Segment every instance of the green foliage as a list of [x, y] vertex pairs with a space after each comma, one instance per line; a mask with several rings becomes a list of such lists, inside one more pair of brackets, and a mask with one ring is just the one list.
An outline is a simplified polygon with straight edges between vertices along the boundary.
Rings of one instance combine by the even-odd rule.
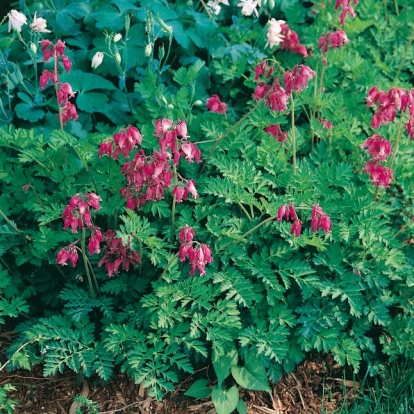
[[11, 414], [15, 412], [15, 408], [18, 403], [18, 401], [11, 398], [7, 396], [7, 393], [11, 391], [16, 391], [16, 388], [10, 384], [6, 384], [6, 385], [0, 387], [0, 409], [2, 409], [5, 414]]
[[[413, 295], [413, 145], [406, 133], [407, 112], [375, 131], [389, 138], [395, 151], [387, 165], [394, 169], [394, 179], [386, 190], [372, 186], [363, 170], [367, 158], [360, 146], [373, 133], [371, 108], [366, 108], [366, 95], [373, 85], [384, 91], [393, 87], [412, 88], [412, 52], [410, 47], [412, 3], [401, 0], [398, 12], [381, 1], [367, 0], [357, 5], [355, 19], [348, 15], [344, 27], [350, 42], [328, 53], [326, 67], [317, 46], [320, 35], [339, 25], [339, 14], [328, 1], [324, 6], [297, 1], [262, 1], [260, 19], [242, 14], [234, 1], [211, 19], [201, 2], [134, 1], [103, 1], [77, 2], [60, 0], [52, 10], [48, 2], [28, 2], [26, 13], [47, 16], [51, 39], [64, 41], [73, 68], [66, 74], [59, 65], [59, 80], [71, 84], [79, 117], [60, 128], [54, 87], [38, 88], [40, 74], [54, 65], [42, 62], [41, 47], [35, 54], [28, 44], [45, 37], [24, 25], [20, 35], [1, 26], [0, 103], [0, 323], [19, 334], [8, 351], [10, 369], [43, 364], [44, 375], [54, 375], [67, 369], [108, 382], [114, 372], [122, 371], [158, 399], [200, 368], [212, 364], [216, 377], [213, 383], [199, 378], [186, 393], [195, 398], [211, 397], [218, 414], [248, 411], [237, 387], [269, 392], [268, 380], [275, 381], [305, 358], [307, 352], [330, 352], [337, 363], [357, 372], [366, 366], [373, 375], [390, 361], [414, 358]], [[125, 207], [126, 171], [140, 155], [145, 156], [146, 172], [159, 185], [160, 175], [151, 171], [149, 160], [160, 147], [154, 122], [163, 119], [187, 122], [188, 140], [201, 151], [201, 165], [186, 157], [182, 140], [179, 164], [170, 145], [163, 155], [169, 170], [162, 196], [152, 197], [133, 211]], [[254, 78], [255, 65], [264, 60], [276, 67], [270, 82], [283, 81], [283, 73], [301, 62], [317, 73], [301, 93], [294, 92], [294, 114], [290, 97], [286, 111], [274, 111], [251, 97], [258, 82]], [[73, 196], [94, 193], [101, 197], [100, 208], [92, 211], [93, 226], [75, 233], [63, 229], [62, 213]], [[285, 20], [312, 54], [307, 59], [280, 46], [265, 48], [267, 27], [262, 25], [273, 16]], [[99, 146], [128, 125], [138, 126], [144, 140], [128, 155], [98, 157]], [[195, 230], [193, 246], [208, 245], [213, 258], [202, 277], [180, 253], [180, 229], [188, 225]], [[133, 251], [140, 257], [136, 264], [130, 257], [108, 277], [103, 258], [120, 261], [113, 249], [104, 247], [112, 228], [127, 254]], [[302, 226], [297, 238], [292, 232], [292, 220], [277, 220], [280, 206], [293, 204]], [[331, 230], [312, 229], [311, 210], [318, 204], [333, 223]], [[79, 256], [76, 266], [59, 266], [56, 257], [65, 247], [71, 246]], [[193, 179], [198, 193], [181, 202], [172, 193], [174, 186], [185, 187]], [[105, 239], [94, 254], [88, 254], [87, 241], [99, 226]], [[215, 93], [228, 108], [225, 114], [206, 110], [206, 101]], [[264, 129], [278, 124], [288, 137], [282, 144]], [[97, 51], [104, 53], [104, 61], [91, 72], [90, 62]], [[7, 400], [6, 389], [0, 387], [0, 405]], [[82, 400], [85, 409], [96, 409], [89, 400]], [[334, 125], [329, 130], [320, 122], [325, 119]]]

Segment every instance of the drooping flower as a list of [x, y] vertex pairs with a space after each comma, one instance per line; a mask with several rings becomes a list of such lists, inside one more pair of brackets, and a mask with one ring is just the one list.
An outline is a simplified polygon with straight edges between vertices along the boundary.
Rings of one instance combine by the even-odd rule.
[[18, 30], [16, 31], [21, 32], [23, 24], [27, 24], [27, 17], [22, 13], [15, 10], [11, 10], [7, 15], [8, 19], [9, 19], [8, 24], [8, 32], [10, 32], [12, 28], [13, 29]]
[[78, 259], [78, 254], [76, 246], [76, 243], [80, 240], [78, 240], [63, 248], [59, 251], [57, 255], [56, 261], [55, 263], [60, 265], [63, 266], [67, 265], [67, 261], [69, 260], [73, 266], [71, 267], [75, 267]]
[[321, 207], [317, 204], [316, 203], [313, 207], [311, 215], [311, 232], [315, 232], [322, 228], [325, 233], [325, 234], [329, 233], [332, 226], [332, 223], [329, 216], [325, 214]]
[[227, 104], [221, 102], [219, 96], [215, 94], [214, 94], [209, 98], [207, 99], [206, 103], [207, 109], [212, 112], [216, 112], [221, 114], [225, 114], [227, 112], [228, 108]]
[[267, 35], [267, 41], [265, 47], [265, 48], [268, 47], [272, 48], [274, 46], [278, 45], [283, 42], [284, 37], [282, 34], [282, 25], [286, 22], [282, 20], [277, 20], [273, 18], [271, 18], [268, 23], [269, 25]]
[[282, 131], [280, 125], [276, 124], [276, 125], [269, 126], [265, 128], [265, 132], [269, 133], [282, 145], [287, 139], [288, 132], [286, 132]]
[[192, 242], [195, 235], [195, 233], [192, 227], [187, 224], [186, 226], [181, 228], [179, 234], [179, 242], [182, 243], [187, 243]]
[[324, 118], [320, 119], [319, 121], [323, 126], [325, 128], [329, 130], [331, 130], [333, 128], [333, 124], [331, 122]]
[[251, 16], [254, 12], [257, 18], [258, 17], [258, 13], [257, 8], [259, 5], [259, 1], [257, 0], [241, 0], [241, 1], [237, 6], [242, 8], [241, 13], [246, 16]]
[[[353, 18], [357, 15], [356, 14], [353, 8], [353, 7], [350, 6], [351, 0], [336, 0], [335, 6], [335, 10], [338, 10], [341, 5], [342, 9], [340, 15], [340, 25], [344, 26], [347, 14], [350, 14]], [[353, 2], [356, 6], [358, 4], [358, 0], [353, 0]]]
[[371, 155], [373, 161], [386, 161], [387, 157], [391, 154], [391, 142], [386, 139], [378, 134], [374, 134], [365, 141], [360, 147], [362, 148], [367, 148], [367, 152]]
[[296, 238], [300, 237], [302, 226], [302, 221], [298, 219], [296, 219], [292, 224], [290, 232], [290, 234], [294, 234]]
[[283, 49], [292, 51], [294, 53], [302, 55], [305, 59], [308, 55], [308, 52], [305, 46], [300, 43], [299, 38], [296, 32], [291, 29], [287, 24], [281, 24], [283, 40], [281, 47]]
[[104, 55], [104, 53], [97, 51], [99, 52], [96, 52], [92, 59], [91, 65], [92, 69], [96, 69], [103, 61]]
[[36, 14], [38, 12], [35, 12], [33, 21], [30, 25], [31, 29], [35, 32], [44, 33], [51, 33], [51, 31], [47, 29], [46, 30], [47, 22], [44, 18], [37, 17]]

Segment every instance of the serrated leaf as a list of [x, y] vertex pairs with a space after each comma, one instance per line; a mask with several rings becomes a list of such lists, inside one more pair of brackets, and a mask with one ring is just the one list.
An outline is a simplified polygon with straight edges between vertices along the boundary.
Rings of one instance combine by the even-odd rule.
[[20, 118], [34, 123], [43, 118], [45, 114], [43, 110], [42, 109], [33, 107], [33, 106], [26, 103], [18, 103], [15, 108], [17, 116]]

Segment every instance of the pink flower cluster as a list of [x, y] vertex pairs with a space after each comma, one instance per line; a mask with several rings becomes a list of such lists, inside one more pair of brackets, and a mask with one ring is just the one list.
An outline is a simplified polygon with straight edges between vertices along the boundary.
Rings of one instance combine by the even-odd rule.
[[398, 111], [404, 112], [409, 111], [410, 117], [406, 125], [406, 130], [411, 140], [414, 138], [414, 89], [408, 90], [401, 88], [392, 88], [387, 92], [378, 90], [377, 86], [375, 86], [369, 90], [367, 98], [367, 106], [370, 107], [376, 106], [376, 110], [371, 121], [371, 126], [374, 128], [378, 128], [381, 126], [394, 121]]
[[326, 235], [329, 233], [332, 226], [332, 223], [329, 216], [323, 212], [322, 208], [317, 204], [316, 203], [313, 207], [311, 215], [311, 232], [315, 232], [322, 228]]
[[[292, 203], [288, 205], [284, 204], [278, 208], [278, 214], [276, 220], [281, 222], [285, 217], [286, 221], [292, 221], [290, 233], [295, 235], [295, 237], [300, 237], [301, 232], [302, 228], [302, 221], [298, 217], [296, 213], [295, 209]], [[323, 212], [322, 208], [316, 203], [313, 207], [311, 217], [311, 231], [315, 232], [322, 228], [324, 230], [325, 234], [329, 233], [332, 226], [332, 223], [329, 216]]]
[[221, 114], [225, 114], [227, 112], [228, 108], [227, 104], [223, 102], [221, 102], [219, 96], [215, 94], [214, 94], [209, 98], [207, 99], [206, 104], [207, 109], [212, 112], [216, 112]]
[[[284, 84], [286, 89], [280, 86], [280, 81], [277, 79], [273, 80], [272, 83], [267, 83], [263, 81], [259, 81], [253, 95], [254, 99], [258, 100], [264, 98], [266, 98], [265, 106], [270, 106], [271, 110], [275, 110], [280, 112], [286, 110], [289, 97], [293, 90], [298, 92], [307, 87], [308, 82], [315, 76], [315, 72], [309, 67], [305, 65], [298, 65], [291, 71], [287, 71], [284, 76]], [[264, 72], [262, 63], [255, 67], [255, 78], [257, 81]]]
[[141, 259], [138, 253], [130, 248], [130, 244], [123, 245], [121, 238], [117, 238], [115, 233], [111, 228], [104, 233], [106, 244], [104, 255], [97, 265], [100, 267], [104, 264], [109, 277], [112, 277], [116, 273], [118, 273], [121, 266], [125, 271], [129, 271], [130, 265], [135, 266], [141, 262]]
[[284, 82], [287, 94], [289, 95], [292, 93], [292, 89], [296, 91], [296, 92], [300, 92], [308, 86], [308, 82], [315, 76], [315, 72], [309, 67], [305, 65], [297, 65], [293, 71], [286, 71], [284, 75]]
[[[78, 227], [82, 229], [86, 228], [91, 231], [91, 236], [88, 245], [90, 255], [100, 252], [100, 243], [103, 240], [100, 228], [92, 224], [90, 208], [92, 208], [97, 212], [100, 208], [100, 204], [101, 198], [94, 193], [90, 193], [86, 195], [79, 193], [72, 197], [69, 203], [65, 208], [62, 215], [64, 222], [63, 231], [70, 227], [73, 234], [78, 232]], [[73, 267], [75, 267], [78, 257], [76, 243], [80, 240], [77, 240], [59, 251], [57, 256], [56, 263], [62, 265], [66, 265], [68, 260], [71, 262]]]
[[179, 235], [179, 240], [180, 244], [179, 251], [179, 257], [181, 262], [185, 261], [187, 257], [191, 266], [189, 274], [194, 275], [197, 268], [199, 270], [200, 276], [205, 276], [206, 272], [205, 267], [208, 263], [214, 262], [211, 254], [211, 250], [206, 244], [197, 242], [193, 240], [195, 233], [193, 229], [187, 225], [181, 229]]
[[334, 32], [330, 32], [321, 35], [319, 39], [318, 46], [322, 53], [326, 54], [331, 46], [334, 49], [340, 48], [345, 44], [349, 43], [349, 39], [347, 37], [346, 33], [342, 30], [337, 30]]
[[54, 45], [50, 40], [42, 40], [38, 42], [42, 45], [43, 62], [48, 62], [53, 56], [55, 60], [55, 71], [44, 70], [39, 78], [40, 88], [44, 90], [50, 80], [54, 84], [58, 84], [57, 94], [57, 98], [60, 109], [61, 121], [64, 126], [70, 119], [78, 120], [76, 106], [69, 101], [75, 96], [71, 86], [67, 83], [63, 83], [58, 81], [57, 63], [59, 58], [60, 58], [65, 69], [69, 74], [72, 63], [66, 55], [64, 55], [65, 43], [60, 40]]
[[287, 24], [281, 24], [282, 31], [281, 36], [283, 39], [281, 44], [281, 48], [287, 50], [291, 51], [294, 53], [302, 55], [304, 58], [308, 57], [308, 52], [305, 46], [300, 43], [299, 38], [296, 32], [291, 29]]
[[78, 254], [76, 246], [76, 243], [78, 243], [79, 239], [72, 243], [68, 246], [62, 249], [58, 252], [56, 260], [56, 264], [62, 265], [63, 266], [67, 265], [67, 261], [69, 260], [72, 265], [72, 267], [75, 267], [78, 260]]
[[128, 157], [130, 153], [137, 145], [141, 144], [142, 140], [142, 136], [138, 128], [129, 125], [125, 129], [121, 129], [119, 132], [114, 134], [112, 140], [107, 140], [102, 143], [99, 148], [98, 157], [105, 155], [111, 156], [113, 159], [117, 160], [120, 153], [126, 158]]
[[[201, 162], [201, 153], [196, 144], [190, 142], [186, 122], [182, 120], [174, 121], [165, 118], [156, 120], [155, 127], [155, 134], [158, 139], [160, 151], [154, 151], [151, 156], [147, 156], [142, 149], [136, 152], [133, 160], [125, 162], [121, 170], [127, 181], [127, 186], [120, 190], [121, 194], [126, 200], [126, 206], [130, 209], [139, 209], [149, 201], [161, 200], [164, 196], [165, 189], [170, 188], [172, 181], [172, 164], [178, 166], [181, 158], [185, 158], [187, 162]], [[131, 151], [142, 143], [142, 136], [136, 127], [130, 126], [113, 135], [113, 139], [104, 140], [99, 149], [98, 156], [108, 155], [117, 160], [120, 153], [126, 158], [130, 156]], [[177, 203], [187, 200], [190, 193], [195, 200], [198, 196], [194, 181], [185, 179], [180, 176], [185, 186], [176, 185], [172, 191]]]
[[[357, 16], [352, 6], [350, 6], [351, 0], [336, 0], [335, 6], [335, 10], [338, 10], [341, 6], [342, 8], [340, 15], [340, 25], [344, 26], [347, 14], [350, 14], [353, 18]], [[356, 6], [358, 4], [358, 0], [353, 0], [353, 2]]]
[[371, 155], [371, 160], [366, 163], [363, 171], [369, 174], [372, 184], [376, 186], [384, 188], [389, 187], [390, 182], [393, 180], [393, 169], [382, 166], [381, 162], [385, 162], [391, 153], [391, 142], [378, 134], [374, 134], [365, 141], [361, 146], [361, 148], [367, 148], [367, 152]]
[[97, 212], [100, 208], [99, 202], [101, 201], [101, 198], [94, 193], [90, 193], [85, 195], [79, 193], [72, 197], [69, 203], [65, 208], [62, 217], [64, 220], [64, 225], [63, 230], [65, 230], [71, 226], [72, 233], [77, 233], [78, 227], [82, 229], [86, 227], [92, 227], [91, 218], [90, 206]]

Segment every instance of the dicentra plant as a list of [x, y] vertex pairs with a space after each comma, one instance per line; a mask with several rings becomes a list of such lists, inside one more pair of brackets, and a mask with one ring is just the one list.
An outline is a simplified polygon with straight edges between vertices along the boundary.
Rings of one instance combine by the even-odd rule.
[[[5, 120], [14, 124], [2, 128], [0, 139], [1, 215], [3, 221], [1, 245], [5, 301], [22, 317], [17, 325], [7, 322], [20, 334], [8, 351], [10, 369], [43, 363], [45, 376], [68, 369], [108, 381], [116, 368], [150, 389], [150, 394], [160, 399], [179, 380], [212, 362], [217, 379], [200, 379], [189, 394], [200, 397], [211, 396], [219, 414], [247, 410], [235, 385], [269, 392], [268, 380], [276, 381], [284, 371], [289, 372], [313, 350], [330, 352], [337, 362], [357, 372], [363, 364], [374, 375], [386, 361], [414, 357], [412, 296], [414, 283], [412, 239], [413, 201], [413, 146], [414, 92], [412, 82], [412, 27], [406, 24], [412, 6], [408, 0], [389, 8], [387, 2], [366, 1], [357, 5], [348, 1], [326, 2], [307, 8], [299, 3], [242, 1], [239, 5], [216, 1], [169, 4], [161, 0], [150, 2], [115, 2], [61, 3], [57, 14], [44, 11], [55, 40], [44, 40], [28, 66], [6, 63], [2, 68], [9, 80], [22, 66], [28, 76], [3, 91]], [[27, 44], [24, 22], [8, 34], [4, 62], [15, 55], [15, 45]], [[62, 15], [72, 26], [73, 34], [64, 33]], [[19, 98], [26, 102], [27, 118], [21, 116]], [[17, 118], [35, 122], [23, 125]]]

